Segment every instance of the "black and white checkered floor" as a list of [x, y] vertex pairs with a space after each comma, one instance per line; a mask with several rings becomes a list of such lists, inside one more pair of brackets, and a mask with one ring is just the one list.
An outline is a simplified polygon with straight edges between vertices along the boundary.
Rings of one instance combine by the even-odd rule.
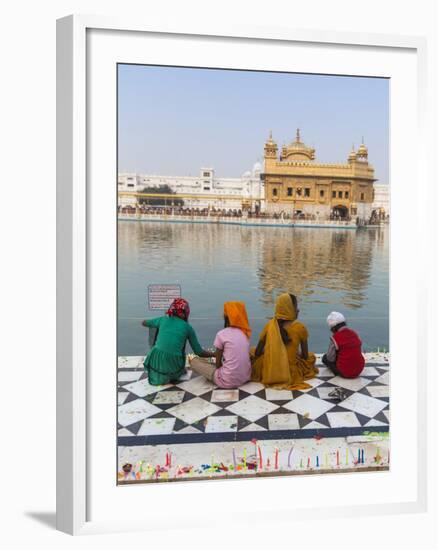
[[[245, 441], [253, 438], [274, 439], [308, 438], [320, 434], [325, 437], [341, 437], [361, 434], [365, 432], [389, 432], [389, 354], [371, 353], [366, 355], [367, 364], [360, 378], [351, 380], [333, 376], [330, 370], [320, 364], [318, 377], [308, 381], [312, 388], [302, 391], [273, 390], [255, 382], [249, 382], [237, 389], [226, 390], [218, 388], [203, 377], [195, 375], [190, 369], [177, 385], [150, 386], [142, 365], [143, 357], [119, 357], [118, 380], [118, 443], [122, 446], [153, 445], [161, 444], [230, 441]], [[337, 386], [344, 388], [346, 397], [338, 403], [327, 395]]]

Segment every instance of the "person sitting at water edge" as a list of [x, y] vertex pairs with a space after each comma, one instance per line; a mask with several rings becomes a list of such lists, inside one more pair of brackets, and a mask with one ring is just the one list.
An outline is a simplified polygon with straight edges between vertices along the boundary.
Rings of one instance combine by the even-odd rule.
[[165, 316], [143, 321], [143, 326], [157, 329], [158, 333], [154, 344], [144, 361], [144, 367], [148, 374], [150, 384], [159, 385], [176, 382], [185, 371], [185, 347], [188, 340], [193, 351], [201, 357], [213, 357], [213, 353], [203, 349], [199, 343], [194, 329], [188, 322], [190, 311], [189, 303], [184, 298], [176, 298], [171, 304]]
[[274, 318], [267, 323], [260, 335], [257, 347], [251, 351], [252, 367], [252, 374], [251, 379], [273, 388], [293, 390], [306, 389], [311, 387], [305, 380], [313, 378], [317, 375], [319, 369], [315, 367], [315, 354], [308, 351], [308, 332], [304, 324], [297, 320], [299, 311], [296, 295], [285, 293], [279, 296], [276, 301]]
[[224, 303], [224, 328], [218, 332], [214, 340], [215, 352], [215, 365], [196, 357], [190, 359], [190, 365], [192, 369], [214, 383], [221, 388], [235, 388], [249, 381], [251, 372], [251, 367], [249, 351], [249, 342], [251, 331], [244, 302], [232, 302]]
[[363, 370], [365, 365], [365, 360], [361, 350], [361, 341], [357, 333], [351, 329], [346, 324], [346, 320], [343, 314], [338, 312], [331, 312], [327, 318], [327, 323], [332, 333], [328, 350], [326, 354], [322, 357], [322, 362], [334, 372], [335, 374], [345, 378], [355, 378], [359, 376]]

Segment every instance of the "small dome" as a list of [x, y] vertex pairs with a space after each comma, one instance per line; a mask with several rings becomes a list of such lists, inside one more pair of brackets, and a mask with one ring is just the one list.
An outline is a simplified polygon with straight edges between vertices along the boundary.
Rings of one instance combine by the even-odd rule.
[[268, 140], [266, 142], [267, 146], [268, 144], [271, 145], [276, 145], [276, 143], [273, 139], [272, 135], [272, 131], [270, 131]]
[[363, 141], [363, 139], [362, 138], [362, 142], [358, 149], [357, 154], [357, 156], [366, 157], [368, 156], [368, 150]]
[[262, 165], [261, 163], [257, 161], [253, 166], [253, 173], [258, 173], [262, 171]]
[[247, 170], [249, 171], [245, 171], [242, 176], [244, 178], [250, 178], [252, 174], [251, 171]]

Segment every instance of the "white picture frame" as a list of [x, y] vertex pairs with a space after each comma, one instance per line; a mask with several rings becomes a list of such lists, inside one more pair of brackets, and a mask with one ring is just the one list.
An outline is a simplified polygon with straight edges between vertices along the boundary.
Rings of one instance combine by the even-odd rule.
[[[100, 302], [94, 303], [93, 254], [100, 227], [110, 230], [109, 240], [114, 237], [113, 228], [105, 225], [104, 218], [111, 219], [114, 197], [103, 199], [97, 210], [95, 200], [98, 189], [93, 187], [94, 170], [103, 160], [94, 161], [95, 144], [90, 135], [90, 103], [93, 92], [90, 88], [100, 76], [91, 56], [102, 47], [92, 36], [104, 36], [106, 48], [118, 37], [128, 37], [138, 45], [142, 37], [173, 42], [161, 51], [148, 51], [148, 58], [164, 65], [175, 57], [174, 64], [182, 64], [176, 53], [175, 43], [183, 44], [195, 40], [210, 44], [212, 58], [219, 64], [221, 56], [234, 55], [238, 67], [237, 53], [256, 45], [265, 48], [283, 47], [334, 48], [338, 52], [363, 49], [371, 64], [380, 56], [394, 54], [394, 72], [398, 68], [404, 53], [411, 61], [403, 68], [410, 76], [410, 96], [405, 98], [409, 122], [391, 118], [391, 177], [415, 179], [419, 197], [414, 207], [399, 193], [392, 193], [391, 229], [391, 269], [397, 271], [404, 253], [415, 252], [417, 261], [394, 281], [391, 277], [391, 345], [406, 341], [407, 334], [399, 324], [400, 308], [397, 297], [402, 296], [402, 284], [416, 284], [413, 301], [415, 337], [411, 352], [404, 355], [392, 349], [392, 359], [401, 373], [413, 362], [416, 368], [414, 385], [417, 406], [410, 430], [413, 435], [412, 460], [398, 462], [397, 453], [392, 453], [394, 466], [388, 474], [388, 486], [374, 502], [369, 494], [362, 505], [358, 502], [336, 503], [329, 508], [323, 501], [311, 510], [303, 499], [301, 506], [285, 501], [270, 509], [271, 516], [284, 517], [293, 508], [295, 518], [424, 511], [426, 507], [426, 433], [421, 427], [426, 425], [426, 345], [424, 333], [420, 336], [419, 315], [426, 307], [426, 279], [420, 268], [426, 255], [425, 222], [420, 215], [420, 208], [426, 194], [424, 130], [425, 112], [426, 43], [424, 39], [415, 37], [293, 30], [282, 28], [183, 28], [164, 25], [158, 29], [136, 21], [77, 15], [58, 20], [57, 27], [57, 360], [57, 528], [74, 535], [119, 530], [164, 528], [158, 517], [143, 518], [116, 514], [117, 520], [103, 506], [100, 510], [94, 501], [105, 500], [114, 508], [116, 500], [144, 499], [145, 491], [159, 501], [160, 491], [177, 499], [187, 498], [187, 484], [168, 484], [163, 487], [119, 488], [116, 495], [116, 472], [111, 476], [114, 461], [112, 455], [105, 466], [96, 449], [92, 418], [96, 417], [99, 397], [95, 393], [96, 354], [102, 338], [96, 332], [96, 322]], [[224, 482], [200, 483], [190, 486], [192, 510], [204, 501], [207, 490], [216, 492], [218, 503], [237, 489], [254, 500], [254, 485], [267, 493], [285, 480], [236, 481], [224, 487]], [[409, 461], [415, 474], [406, 483], [406, 494], [391, 500], [384, 495], [393, 491]], [[409, 123], [416, 158], [401, 159], [407, 150], [397, 134]], [[112, 416], [98, 437], [101, 449], [111, 448], [111, 430], [115, 431]], [[397, 419], [392, 418], [391, 431], [395, 449], [405, 450]], [[403, 210], [409, 203], [412, 210], [410, 236], [402, 227]], [[396, 372], [394, 380], [400, 387], [394, 395], [394, 411], [398, 411], [398, 397], [406, 387]], [[188, 518], [172, 508], [167, 512], [175, 518], [175, 526], [187, 524]], [[257, 522], [267, 510], [262, 506], [250, 512]], [[322, 492], [330, 490], [330, 479], [322, 481], [320, 476], [318, 482]], [[304, 492], [303, 483], [315, 484], [316, 475], [312, 480], [298, 480], [295, 487]], [[102, 157], [110, 150], [113, 142], [102, 140]], [[109, 372], [102, 388], [111, 388], [114, 373]], [[127, 43], [119, 61], [130, 62], [126, 57], [132, 46]], [[108, 268], [115, 259], [112, 253], [101, 263]], [[110, 160], [107, 175], [114, 175], [115, 158]], [[393, 99], [391, 114], [400, 112], [398, 103]], [[111, 109], [113, 92], [109, 92], [105, 107]], [[358, 483], [365, 492], [364, 482], [354, 480], [349, 476], [347, 483]], [[109, 486], [107, 493], [96, 481], [97, 477]], [[367, 477], [365, 483], [372, 484], [372, 474], [360, 474]], [[109, 296], [115, 290], [110, 282], [106, 288]], [[108, 56], [101, 67], [112, 66]], [[326, 73], [333, 70], [328, 59]], [[98, 121], [93, 119], [93, 133]], [[203, 519], [203, 525], [208, 524], [209, 517]], [[108, 134], [113, 138], [113, 126]], [[338, 474], [336, 484], [342, 483]]]

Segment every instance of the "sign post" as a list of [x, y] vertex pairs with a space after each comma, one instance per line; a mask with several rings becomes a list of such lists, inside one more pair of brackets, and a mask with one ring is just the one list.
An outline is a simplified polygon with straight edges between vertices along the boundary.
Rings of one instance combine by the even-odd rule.
[[177, 284], [149, 284], [148, 287], [148, 304], [149, 310], [167, 310], [174, 299], [181, 297], [181, 286]]

